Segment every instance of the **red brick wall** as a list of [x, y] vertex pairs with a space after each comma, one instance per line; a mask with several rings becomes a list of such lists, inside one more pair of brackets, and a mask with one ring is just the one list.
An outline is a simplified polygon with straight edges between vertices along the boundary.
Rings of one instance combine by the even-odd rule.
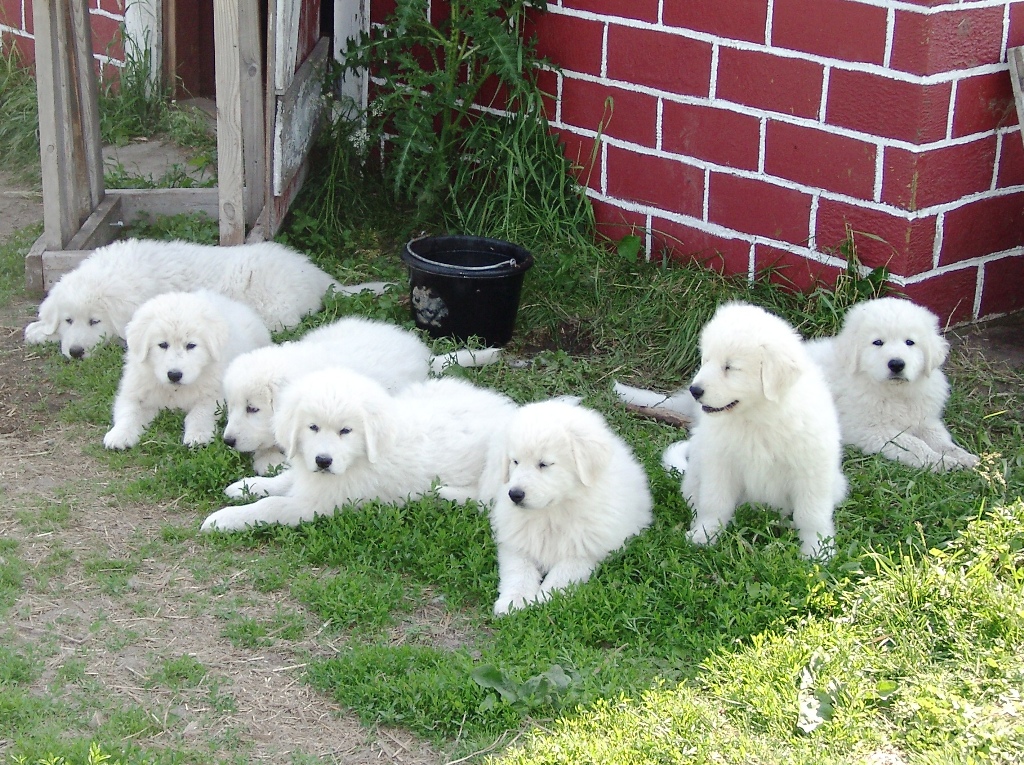
[[802, 287], [835, 276], [845, 264], [834, 253], [850, 228], [866, 266], [889, 265], [894, 285], [954, 322], [1024, 308], [1024, 152], [1005, 61], [1006, 47], [1024, 44], [1024, 0], [666, 0], [555, 0], [536, 22], [541, 52], [560, 66], [554, 122], [570, 157], [587, 158], [598, 139], [597, 165], [582, 174], [607, 234], [643, 233], [650, 254], [669, 247], [677, 258], [696, 258], [716, 268], [752, 275], [765, 267], [778, 266], [778, 277]]
[[[123, 64], [124, 56], [121, 34], [121, 28], [124, 18], [125, 0], [87, 0], [91, 24], [93, 49], [98, 71], [105, 76], [112, 76], [115, 68]], [[0, 0], [0, 48], [6, 54], [13, 46], [27, 64], [35, 61], [35, 33], [32, 17], [32, 0]]]

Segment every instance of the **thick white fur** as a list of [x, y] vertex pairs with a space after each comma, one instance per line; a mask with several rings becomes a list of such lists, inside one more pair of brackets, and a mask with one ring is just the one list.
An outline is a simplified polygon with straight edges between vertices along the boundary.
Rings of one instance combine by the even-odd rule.
[[311, 372], [332, 367], [344, 367], [376, 380], [391, 394], [408, 385], [426, 379], [433, 369], [439, 373], [448, 362], [464, 366], [482, 365], [497, 360], [501, 350], [492, 348], [474, 352], [463, 350], [449, 356], [433, 356], [430, 349], [415, 333], [392, 324], [350, 316], [311, 331], [296, 341], [259, 348], [237, 357], [227, 369], [223, 380], [228, 416], [223, 437], [228, 446], [243, 452], [253, 452], [253, 468], [257, 474], [265, 474], [270, 467], [284, 462], [284, 453], [274, 437], [273, 415], [276, 403], [290, 382]]
[[126, 327], [127, 348], [122, 377], [113, 410], [113, 425], [104, 438], [104, 445], [111, 449], [124, 449], [135, 445], [159, 411], [166, 409], [185, 410], [183, 443], [189, 446], [208, 443], [214, 438], [217, 404], [223, 400], [222, 379], [227, 364], [238, 354], [271, 343], [270, 333], [257, 314], [247, 305], [210, 291], [202, 290], [191, 293], [172, 292], [159, 295], [143, 304]]
[[845, 496], [847, 484], [842, 472], [839, 426], [834, 404], [821, 371], [810, 359], [797, 333], [783, 320], [758, 307], [737, 303], [722, 305], [701, 333], [702, 362], [690, 388], [702, 408], [684, 455], [686, 460], [682, 493], [696, 513], [688, 536], [696, 544], [707, 544], [731, 519], [737, 506], [745, 502], [764, 502], [791, 516], [806, 557], [827, 557], [832, 550], [834, 508]]
[[837, 336], [808, 342], [807, 347], [812, 357], [823, 369], [836, 403], [843, 441], [869, 453], [876, 453], [915, 467], [926, 467], [937, 472], [975, 466], [978, 458], [955, 444], [942, 421], [943, 410], [949, 394], [949, 386], [941, 367], [948, 355], [948, 344], [940, 333], [937, 316], [925, 308], [903, 299], [887, 297], [856, 304], [847, 313], [841, 332]]
[[380, 282], [345, 288], [310, 262], [306, 256], [279, 243], [267, 242], [227, 247], [202, 245], [186, 242], [129, 239], [112, 243], [96, 250], [72, 271], [62, 276], [39, 306], [38, 319], [25, 328], [25, 341], [31, 344], [58, 341], [63, 355], [80, 359], [105, 338], [125, 337], [125, 327], [137, 308], [152, 297], [166, 292], [210, 289], [250, 305], [272, 331], [297, 325], [303, 316], [320, 308], [323, 295], [331, 288], [344, 293], [365, 288], [380, 292], [386, 286]]
[[233, 530], [260, 523], [296, 524], [333, 512], [338, 507], [376, 500], [397, 504], [429, 492], [435, 480], [472, 495], [478, 487], [492, 433], [515, 411], [515, 404], [505, 396], [454, 378], [433, 379], [411, 385], [392, 397], [379, 383], [348, 369], [334, 368], [317, 371], [296, 380], [284, 391], [274, 416], [276, 441], [284, 446], [290, 469], [272, 478], [243, 478], [225, 489], [230, 497], [243, 497], [246, 492], [270, 495], [252, 504], [222, 508], [203, 521], [202, 530]]
[[605, 557], [652, 522], [652, 501], [646, 473], [624, 441], [608, 427], [601, 414], [564, 400], [552, 400], [523, 406], [493, 441], [482, 483], [484, 499], [492, 503], [490, 518], [496, 544], [499, 570], [499, 592], [493, 612], [500, 615], [534, 602], [546, 601], [552, 592], [586, 580]]

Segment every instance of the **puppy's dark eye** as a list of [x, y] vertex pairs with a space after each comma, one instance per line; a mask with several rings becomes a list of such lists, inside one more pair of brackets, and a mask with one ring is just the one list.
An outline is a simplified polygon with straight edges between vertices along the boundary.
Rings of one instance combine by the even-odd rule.
[[876, 346], [880, 347], [884, 345], [884, 343], [881, 339], [877, 339], [873, 341], [873, 345]]
[[309, 427], [310, 430], [315, 433], [320, 431], [318, 430], [320, 430], [319, 426], [315, 424], [311, 424]]
[[94, 326], [100, 323], [100, 319], [89, 319], [89, 321], [88, 322], [90, 326]]
[[351, 433], [351, 428], [345, 427], [339, 430], [339, 435], [346, 435]]
[[538, 463], [538, 468], [540, 469], [544, 469], [552, 465], [554, 463], [544, 462], [542, 461]]
[[904, 343], [908, 346], [913, 346], [915, 345], [915, 341], [911, 339], [907, 339]]
[[165, 350], [169, 348], [169, 343], [165, 341], [158, 343], [158, 347]]
[[196, 344], [191, 342], [186, 344], [186, 350], [190, 351], [196, 348]]
[[511, 462], [512, 465], [517, 466], [519, 465], [518, 460], [512, 459]]
[[732, 366], [730, 364], [726, 364], [722, 367], [724, 372], [728, 372], [732, 370]]
[[246, 413], [250, 415], [252, 415], [257, 413], [261, 410], [259, 408], [248, 405], [246, 408]]
[[67, 318], [66, 317], [65, 322], [70, 325], [73, 324], [73, 319], [71, 318]]

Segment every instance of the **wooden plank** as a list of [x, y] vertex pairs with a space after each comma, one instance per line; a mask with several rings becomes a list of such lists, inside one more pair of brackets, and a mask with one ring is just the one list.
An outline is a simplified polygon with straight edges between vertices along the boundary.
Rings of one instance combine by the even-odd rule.
[[69, 60], [75, 72], [72, 84], [77, 95], [76, 104], [77, 120], [73, 120], [81, 130], [80, 139], [76, 147], [81, 163], [82, 182], [89, 192], [89, 210], [95, 210], [104, 198], [104, 180], [98, 100], [98, 90], [92, 43], [91, 24], [83, 0], [71, 0], [72, 7], [70, 35], [73, 41], [73, 57]]
[[[259, 225], [266, 239], [272, 238], [280, 226], [281, 220], [277, 214], [273, 191], [273, 144], [268, 135], [264, 143], [263, 183], [266, 194], [264, 206], [259, 219]], [[282, 5], [276, 0], [267, 0], [268, 22], [266, 32], [266, 61], [267, 73], [276, 72], [278, 25], [276, 20]], [[276, 88], [273, 76], [268, 74], [265, 85], [264, 110], [264, 123], [269, 134], [273, 134], [276, 109]]]
[[265, 197], [264, 166], [265, 159], [266, 121], [263, 105], [263, 65], [259, 21], [259, 0], [239, 0], [241, 10], [240, 17], [240, 31], [242, 131], [245, 193], [245, 224], [251, 228], [264, 205]]
[[80, 197], [75, 191], [72, 163], [73, 143], [69, 138], [70, 100], [67, 60], [64, 53], [67, 49], [67, 40], [63, 25], [68, 0], [34, 0], [33, 9], [35, 37], [36, 71], [41, 161], [41, 176], [44, 205], [44, 236], [49, 247], [60, 248], [74, 235], [80, 223], [91, 210], [80, 208]]
[[[352, 40], [358, 40], [361, 33], [369, 31], [369, 16], [366, 6], [366, 0], [335, 0], [334, 43], [333, 58], [338, 61], [343, 61]], [[340, 87], [340, 92], [344, 118], [355, 119], [366, 108], [368, 100], [368, 77], [365, 71], [354, 72], [346, 71], [343, 76]]]
[[43, 267], [43, 255], [47, 247], [47, 240], [44, 232], [33, 244], [26, 255], [25, 262], [25, 275], [26, 291], [29, 296], [42, 298], [45, 294]]
[[279, 94], [288, 89], [291, 84], [296, 70], [298, 49], [299, 24], [302, 7], [302, 0], [278, 0], [275, 29], [275, 66], [273, 70], [273, 81], [276, 89]]
[[[1007, 49], [1007, 56], [1009, 71], [1019, 123], [1024, 126], [1024, 47], [1015, 47]], [[1024, 129], [1020, 134], [1024, 141]]]
[[223, 245], [242, 244], [245, 238], [244, 151], [241, 118], [241, 62], [239, 42], [239, 0], [214, 0], [214, 21], [217, 99], [217, 129], [220, 240]]
[[121, 208], [121, 198], [114, 196], [109, 196], [100, 203], [78, 232], [68, 243], [65, 249], [72, 250], [90, 250], [107, 244], [119, 237], [123, 224]]
[[110, 190], [107, 195], [120, 199], [122, 220], [127, 223], [132, 223], [141, 217], [150, 220], [157, 216], [179, 214], [183, 212], [202, 212], [216, 220], [219, 209], [219, 196], [218, 189], [188, 189], [176, 188], [172, 189]]
[[65, 250], [61, 251], [45, 251], [42, 255], [43, 286], [47, 292], [67, 273], [73, 270], [86, 258], [92, 254], [94, 250]]
[[329, 50], [329, 38], [321, 39], [296, 73], [291, 87], [278, 101], [274, 127], [274, 161], [273, 194], [280, 197], [288, 184], [307, 156], [318, 126], [322, 103], [321, 93], [324, 69]]

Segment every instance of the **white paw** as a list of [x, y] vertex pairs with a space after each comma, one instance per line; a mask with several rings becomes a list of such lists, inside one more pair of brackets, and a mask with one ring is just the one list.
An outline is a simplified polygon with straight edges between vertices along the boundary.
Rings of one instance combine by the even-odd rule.
[[682, 441], [670, 445], [664, 450], [661, 460], [662, 465], [666, 470], [670, 472], [674, 470], [680, 473], [686, 472], [688, 464], [688, 459], [689, 441]]
[[687, 539], [692, 543], [696, 545], [706, 545], [712, 541], [715, 537], [716, 533], [710, 533], [706, 527], [702, 526], [694, 526], [687, 532]]
[[251, 524], [246, 522], [246, 515], [245, 508], [229, 507], [216, 511], [205, 519], [201, 527], [201, 531], [207, 532], [216, 531], [225, 531], [240, 530]]
[[354, 285], [340, 285], [335, 289], [339, 294], [348, 296], [358, 294], [362, 292], [370, 292], [375, 295], [380, 295], [396, 284], [392, 282], [375, 281], [377, 282], [367, 282]]
[[517, 610], [526, 606], [531, 602], [525, 596], [519, 595], [513, 596], [500, 596], [494, 604], [493, 611], [496, 616], [501, 616], [506, 614], [513, 610]]
[[46, 331], [42, 322], [36, 321], [27, 325], [24, 331], [24, 339], [27, 344], [40, 344], [55, 340], [56, 336]]
[[240, 499], [251, 496], [268, 496], [265, 490], [261, 491], [259, 487], [259, 478], [255, 477], [248, 477], [236, 481], [225, 488], [224, 494], [230, 498], [235, 499]]
[[136, 445], [139, 441], [141, 434], [128, 427], [116, 425], [105, 434], [103, 441], [105, 448], [115, 450], [122, 450]]
[[212, 442], [214, 435], [212, 431], [208, 432], [186, 432], [183, 437], [183, 444], [189, 447], [193, 447], [206, 445]]

